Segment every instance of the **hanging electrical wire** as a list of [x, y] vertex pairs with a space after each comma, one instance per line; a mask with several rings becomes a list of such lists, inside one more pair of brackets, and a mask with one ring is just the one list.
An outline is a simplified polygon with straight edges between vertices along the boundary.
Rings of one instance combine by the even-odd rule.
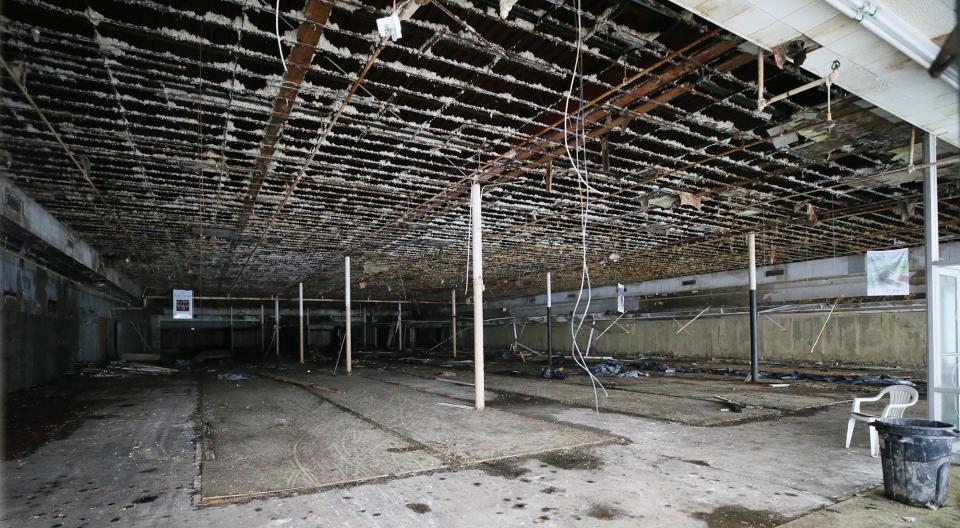
[[[581, 211], [581, 254], [582, 260], [581, 283], [570, 321], [571, 339], [572, 345], [571, 356], [590, 378], [595, 398], [595, 409], [599, 414], [599, 401], [598, 386], [607, 397], [607, 392], [603, 385], [590, 370], [586, 360], [593, 342], [592, 335], [588, 340], [585, 351], [581, 349], [578, 338], [589, 311], [592, 298], [588, 260], [587, 228], [589, 215], [591, 187], [589, 183], [584, 115], [583, 68], [581, 59], [582, 45], [582, 35], [581, 2], [576, 0], [577, 37], [575, 59], [564, 107], [564, 145], [567, 156], [577, 177], [578, 189], [580, 193]], [[571, 153], [569, 142], [571, 115], [569, 109], [575, 85], [578, 85], [578, 106], [573, 122], [574, 149]], [[579, 311], [583, 301], [583, 312]]]
[[284, 54], [281, 38], [279, 31], [279, 12], [280, 14], [279, 7], [280, 0], [277, 0], [275, 8], [275, 32], [278, 45], [279, 54], [280, 60], [285, 72], [287, 71], [287, 66]]

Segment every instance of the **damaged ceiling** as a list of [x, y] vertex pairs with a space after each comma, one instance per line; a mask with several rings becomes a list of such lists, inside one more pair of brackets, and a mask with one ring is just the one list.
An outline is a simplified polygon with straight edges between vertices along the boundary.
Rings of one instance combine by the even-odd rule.
[[[377, 35], [375, 20], [389, 13], [388, 2], [281, 1], [278, 19], [270, 2], [251, 0], [168, 1], [134, 0], [9, 0], [3, 4], [3, 108], [0, 171], [115, 262], [115, 267], [154, 290], [191, 286], [201, 294], [288, 293], [301, 280], [310, 296], [340, 292], [343, 255], [354, 257], [355, 297], [430, 296], [466, 284], [470, 180], [484, 183], [484, 264], [488, 298], [540, 292], [545, 271], [553, 271], [556, 290], [580, 285], [582, 192], [563, 147], [564, 108], [583, 110], [590, 186], [586, 252], [594, 286], [745, 267], [744, 233], [756, 230], [763, 265], [922, 243], [921, 171], [906, 172], [912, 127], [834, 86], [829, 124], [824, 86], [757, 110], [757, 52], [737, 38], [665, 1], [588, 2], [582, 15], [582, 100], [566, 98], [576, 51], [577, 20], [574, 3], [544, 0], [517, 1], [504, 21], [497, 0], [402, 2], [402, 38], [388, 42]], [[958, 188], [949, 168], [941, 170], [941, 236], [952, 239], [958, 231]], [[777, 95], [814, 79], [790, 64], [781, 71], [771, 58], [766, 64], [766, 91]], [[274, 27], [280, 26], [283, 62]], [[956, 154], [944, 146], [942, 159]]]

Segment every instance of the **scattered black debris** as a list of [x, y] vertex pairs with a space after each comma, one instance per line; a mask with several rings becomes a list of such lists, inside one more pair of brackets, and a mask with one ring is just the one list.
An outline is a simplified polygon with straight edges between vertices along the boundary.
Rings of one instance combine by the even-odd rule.
[[483, 463], [479, 467], [491, 476], [498, 476], [510, 479], [516, 479], [529, 472], [529, 469], [521, 467], [513, 460], [506, 459]]
[[596, 470], [602, 466], [600, 459], [594, 455], [580, 451], [567, 451], [561, 450], [541, 454], [537, 458], [541, 461], [552, 466], [569, 470]]
[[[911, 380], [882, 374], [878, 375], [839, 376], [825, 376], [794, 371], [787, 374], [774, 374], [760, 371], [760, 378], [774, 379], [784, 381], [797, 381], [797, 380], [858, 385], [886, 386], [893, 385], [915, 385]], [[661, 372], [665, 374], [682, 373], [723, 375], [744, 378], [751, 374], [749, 370], [726, 368], [711, 369], [711, 368], [673, 366], [650, 359], [642, 359], [628, 362], [630, 367], [640, 371], [650, 371]], [[606, 359], [596, 367], [592, 367], [591, 371], [597, 376], [615, 376], [622, 377], [629, 376], [628, 371], [622, 361], [614, 359]]]
[[224, 373], [216, 375], [218, 380], [238, 381], [251, 380], [256, 379], [256, 375], [245, 373]]
[[587, 512], [587, 515], [594, 518], [602, 520], [612, 520], [623, 515], [623, 512], [617, 508], [604, 504], [593, 504]]
[[601, 377], [644, 377], [648, 375], [637, 370], [628, 370], [624, 367], [624, 363], [619, 360], [609, 358], [603, 360], [598, 364], [589, 367], [590, 371], [594, 376]]
[[541, 378], [546, 379], [551, 379], [562, 380], [568, 377], [563, 366], [554, 368], [549, 366], [543, 368], [541, 372]]
[[706, 522], [708, 528], [739, 528], [745, 526], [760, 528], [770, 528], [784, 523], [786, 519], [775, 512], [764, 510], [753, 510], [738, 506], [731, 505], [717, 508], [710, 512], [699, 512], [692, 514], [693, 518]]
[[406, 506], [408, 508], [419, 514], [424, 514], [432, 511], [428, 505], [421, 503], [407, 503]]

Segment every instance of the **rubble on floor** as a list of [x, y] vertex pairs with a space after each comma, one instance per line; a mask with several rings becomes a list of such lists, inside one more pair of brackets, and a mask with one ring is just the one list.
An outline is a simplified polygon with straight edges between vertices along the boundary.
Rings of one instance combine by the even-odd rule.
[[[712, 374], [745, 378], [751, 374], [750, 370], [729, 368], [707, 368], [674, 366], [649, 359], [632, 360], [626, 362], [611, 358], [605, 358], [600, 363], [590, 367], [590, 371], [596, 376], [605, 377], [640, 377], [645, 375], [643, 371], [652, 371], [667, 374], [681, 373], [704, 374]], [[785, 374], [770, 373], [761, 371], [760, 378], [787, 381], [807, 381], [876, 386], [905, 385], [914, 386], [913, 382], [907, 379], [883, 374], [849, 375], [820, 375], [807, 373], [794, 370]]]
[[77, 373], [81, 376], [101, 378], [110, 377], [124, 377], [132, 375], [152, 375], [171, 374], [179, 371], [176, 369], [142, 363], [118, 361], [114, 361], [103, 365], [96, 365], [90, 364], [81, 368]]
[[217, 374], [217, 380], [238, 381], [252, 380], [258, 378], [255, 375], [247, 373], [231, 372], [233, 373], [227, 373]]

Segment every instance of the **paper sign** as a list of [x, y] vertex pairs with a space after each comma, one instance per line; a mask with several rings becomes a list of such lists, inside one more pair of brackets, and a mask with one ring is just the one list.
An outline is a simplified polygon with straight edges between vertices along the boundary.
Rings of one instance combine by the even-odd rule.
[[625, 285], [617, 283], [617, 290], [618, 294], [617, 299], [617, 310], [620, 314], [625, 313], [625, 301], [624, 297], [625, 293]]
[[867, 282], [867, 296], [892, 296], [909, 294], [909, 262], [907, 249], [896, 249], [898, 250], [874, 251], [867, 251], [865, 263]]
[[193, 294], [192, 290], [173, 290], [173, 319], [193, 319]]

